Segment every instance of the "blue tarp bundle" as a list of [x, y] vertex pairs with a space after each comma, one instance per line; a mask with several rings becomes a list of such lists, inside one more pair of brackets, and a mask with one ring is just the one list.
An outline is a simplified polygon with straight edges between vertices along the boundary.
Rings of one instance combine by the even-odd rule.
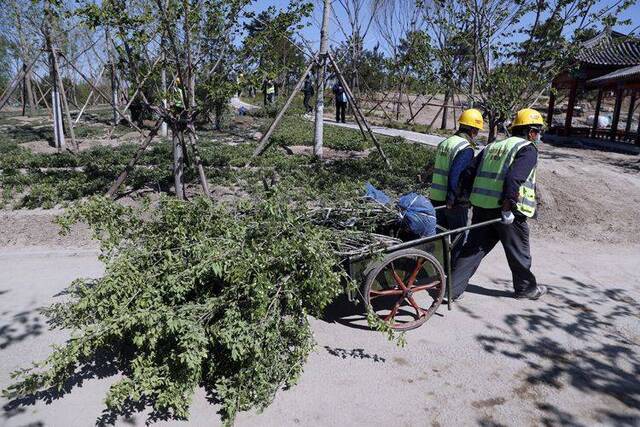
[[436, 217], [434, 208], [430, 201], [425, 197], [416, 193], [409, 193], [400, 197], [396, 206], [400, 211], [403, 225], [413, 233], [419, 237], [424, 237], [431, 236], [436, 234]]
[[[436, 234], [436, 217], [435, 210], [428, 198], [416, 193], [409, 193], [400, 197], [396, 204], [402, 225], [418, 237], [426, 237]], [[387, 205], [391, 202], [391, 198], [383, 192], [367, 182], [365, 185], [365, 196], [383, 205]]]
[[370, 198], [379, 203], [383, 205], [387, 205], [391, 201], [390, 197], [380, 190], [376, 188], [371, 184], [368, 181], [365, 185], [365, 197]]

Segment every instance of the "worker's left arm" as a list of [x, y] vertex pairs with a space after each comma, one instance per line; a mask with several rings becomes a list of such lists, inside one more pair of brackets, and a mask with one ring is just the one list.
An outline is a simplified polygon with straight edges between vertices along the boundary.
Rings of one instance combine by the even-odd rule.
[[503, 201], [508, 201], [512, 207], [516, 205], [518, 200], [520, 187], [526, 180], [537, 163], [538, 154], [537, 149], [532, 143], [519, 150], [507, 173], [504, 183], [502, 199]]

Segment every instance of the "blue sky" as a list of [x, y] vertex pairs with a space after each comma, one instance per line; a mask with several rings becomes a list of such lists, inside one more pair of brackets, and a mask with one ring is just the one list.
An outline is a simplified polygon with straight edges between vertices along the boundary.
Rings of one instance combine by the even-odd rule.
[[[312, 25], [301, 32], [305, 38], [313, 43], [317, 49], [319, 41], [319, 28], [322, 11], [322, 4], [321, 0], [315, 0], [316, 7], [314, 13], [314, 17], [308, 22]], [[640, 32], [640, 28], [636, 28], [640, 23], [640, 1], [636, 0], [634, 4], [624, 13], [624, 17], [632, 21], [632, 25], [614, 27], [615, 30], [625, 33], [627, 33], [635, 29], [636, 33]], [[249, 9], [259, 12], [273, 6], [285, 9], [290, 0], [259, 0]], [[368, 48], [374, 46], [377, 42], [379, 37], [373, 26], [365, 42]], [[339, 30], [335, 26], [330, 31], [332, 40], [331, 43], [333, 45], [345, 39]], [[616, 3], [614, 0], [601, 1], [601, 5], [610, 5]], [[334, 0], [335, 11], [342, 12], [342, 8]]]

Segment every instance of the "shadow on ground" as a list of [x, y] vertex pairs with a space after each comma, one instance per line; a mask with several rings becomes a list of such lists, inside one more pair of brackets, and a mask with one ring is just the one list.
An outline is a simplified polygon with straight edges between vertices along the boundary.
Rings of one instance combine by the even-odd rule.
[[[540, 399], [534, 391], [535, 386], [544, 385], [559, 391], [570, 387], [590, 395], [600, 395], [601, 407], [595, 407], [591, 415], [600, 423], [608, 425], [640, 425], [640, 415], [633, 415], [631, 411], [640, 409], [640, 349], [638, 344], [640, 319], [640, 304], [623, 289], [602, 287], [580, 281], [564, 275], [561, 280], [572, 285], [548, 285], [551, 293], [540, 301], [540, 305], [525, 309], [519, 313], [506, 315], [499, 324], [486, 322], [488, 332], [475, 337], [486, 352], [520, 360], [529, 367], [523, 382], [513, 390], [520, 398], [533, 400], [536, 407], [545, 414], [541, 420], [544, 425], [583, 426], [574, 416]], [[471, 287], [470, 292], [490, 294], [494, 293], [478, 287]], [[508, 286], [507, 281], [496, 281], [497, 285]], [[467, 308], [463, 310], [481, 320]]]
[[[71, 376], [60, 389], [54, 387], [19, 398], [15, 398], [4, 405], [3, 418], [9, 419], [27, 411], [27, 407], [32, 406], [39, 402], [49, 404], [64, 397], [75, 389], [82, 387], [85, 381], [93, 379], [102, 379], [116, 376], [121, 374], [126, 376], [127, 374], [123, 367], [118, 365], [118, 361], [127, 356], [118, 355], [114, 353], [104, 352], [78, 364], [82, 367]], [[105, 408], [96, 421], [96, 425], [112, 425], [119, 421], [129, 425], [135, 422], [134, 415], [142, 412], [151, 406], [151, 400], [143, 396], [140, 401], [129, 400], [118, 411]], [[178, 418], [167, 412], [152, 411], [148, 414], [147, 423], [151, 423]]]
[[27, 311], [23, 311], [13, 315], [9, 323], [0, 325], [0, 351], [1, 351], [12, 345], [23, 341], [26, 339], [40, 335], [43, 331], [44, 325], [38, 310], [31, 310]]

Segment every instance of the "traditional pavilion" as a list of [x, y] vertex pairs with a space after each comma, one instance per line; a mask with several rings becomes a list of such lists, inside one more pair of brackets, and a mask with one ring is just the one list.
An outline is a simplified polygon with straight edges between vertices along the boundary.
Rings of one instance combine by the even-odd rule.
[[[552, 92], [549, 101], [547, 116], [547, 122], [550, 126], [549, 133], [564, 136], [571, 136], [591, 138], [630, 143], [640, 145], [640, 112], [637, 118], [639, 125], [632, 129], [636, 102], [640, 96], [640, 39], [607, 29], [583, 44], [577, 57], [579, 64], [576, 71], [562, 73], [555, 77], [551, 86], [558, 90], [568, 90], [568, 100], [564, 123], [554, 125], [553, 119], [556, 100], [556, 95]], [[587, 127], [572, 125], [578, 97], [591, 91], [597, 91], [596, 105], [592, 125]], [[603, 122], [600, 117], [603, 100], [608, 97], [615, 97], [613, 112], [609, 126], [603, 127]], [[623, 100], [629, 96], [629, 107], [622, 111]], [[626, 126], [620, 126], [621, 114], [626, 120]]]

